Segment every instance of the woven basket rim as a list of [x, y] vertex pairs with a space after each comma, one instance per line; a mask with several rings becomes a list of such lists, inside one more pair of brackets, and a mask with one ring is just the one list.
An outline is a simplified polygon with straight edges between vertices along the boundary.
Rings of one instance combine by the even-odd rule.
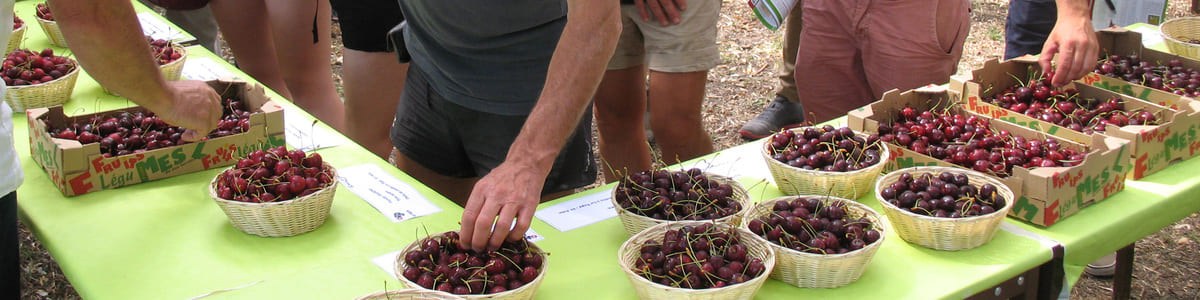
[[1166, 21], [1159, 25], [1159, 31], [1162, 36], [1167, 39], [1180, 45], [1190, 47], [1200, 47], [1200, 45], [1185, 42], [1176, 38], [1172, 35], [1164, 31], [1163, 28], [1186, 22], [1195, 22], [1200, 23], [1200, 17], [1178, 17]]
[[[877, 142], [880, 146], [880, 160], [876, 164], [865, 166], [858, 170], [841, 172], [833, 171], [807, 170], [791, 166], [785, 163], [777, 161], [770, 156], [769, 151], [771, 145], [769, 142], [769, 138], [779, 133], [775, 133], [762, 142], [762, 147], [760, 153], [767, 163], [783, 167], [787, 170], [806, 174], [812, 176], [848, 176], [861, 174], [870, 171], [874, 168], [885, 164], [890, 158], [890, 150], [887, 143], [881, 141]], [[808, 128], [817, 128], [817, 126], [806, 126], [802, 127], [789, 128], [788, 131], [798, 132]], [[856, 136], [861, 136], [865, 138], [867, 134], [857, 131], [852, 130]]]
[[307, 202], [314, 199], [317, 199], [316, 195], [323, 191], [334, 188], [338, 184], [337, 177], [337, 170], [327, 162], [322, 161], [322, 167], [331, 170], [331, 180], [328, 185], [317, 190], [310, 194], [283, 201], [277, 201], [262, 203], [243, 202], [225, 199], [218, 196], [216, 190], [217, 180], [224, 174], [237, 167], [235, 165], [224, 169], [210, 180], [208, 187], [209, 194], [212, 199], [223, 204], [245, 207], [263, 208], [267, 207], [288, 205], [298, 203]]
[[[487, 294], [471, 294], [465, 295], [451, 294], [455, 296], [466, 299], [485, 299], [506, 298], [524, 292], [528, 289], [536, 289], [535, 284], [539, 285], [544, 278], [549, 264], [550, 254], [531, 241], [526, 240], [528, 247], [534, 249], [536, 253], [541, 254], [543, 261], [540, 267], [538, 268], [539, 272], [535, 279], [526, 283], [517, 289], [507, 290], [501, 293]], [[407, 264], [404, 260], [404, 254], [417, 247], [425, 240], [436, 235], [429, 235], [415, 240], [400, 251], [393, 262], [393, 270], [396, 274], [397, 279], [408, 288], [427, 291], [437, 291], [435, 290], [427, 289], [409, 280], [403, 276], [403, 271]], [[536, 292], [532, 290], [531, 295]], [[438, 236], [444, 232], [437, 234]]]
[[56, 21], [54, 20], [50, 20], [44, 19], [36, 14], [36, 11], [34, 15], [34, 16], [36, 20], [46, 23], [56, 23]]
[[[416, 296], [420, 298], [428, 297], [428, 299], [463, 299], [463, 298], [453, 294], [435, 290], [407, 288], [395, 290], [388, 290], [376, 292], [358, 297], [359, 300], [366, 299], [373, 299], [382, 298], [387, 299], [388, 296], [392, 294], [403, 294], [396, 297], [412, 296]], [[403, 295], [405, 294], [413, 294], [411, 295]]]
[[[77, 75], [81, 68], [77, 62], [73, 59], [68, 58], [74, 65], [71, 71], [53, 80], [36, 84], [13, 86], [7, 86], [7, 89], [14, 89], [18, 90], [22, 89], [42, 87], [51, 84], [60, 82], [62, 80], [66, 80], [73, 76]], [[23, 49], [21, 48], [17, 49], [14, 49], [14, 51]]]
[[20, 26], [14, 29], [13, 28], [13, 32], [24, 30], [29, 26], [27, 24], [23, 22]]
[[932, 166], [923, 166], [919, 167], [911, 167], [892, 171], [887, 174], [883, 174], [876, 182], [875, 187], [875, 196], [878, 201], [884, 208], [902, 213], [905, 216], [912, 217], [918, 219], [945, 222], [956, 222], [963, 223], [993, 218], [997, 215], [1007, 215], [1007, 211], [1011, 208], [1016, 199], [1006, 199], [1005, 204], [1003, 207], [990, 214], [960, 218], [941, 218], [917, 214], [904, 209], [901, 209], [882, 199], [881, 195], [883, 180], [893, 173], [904, 171], [911, 173], [916, 172], [921, 172], [932, 173], [936, 170], [943, 170], [952, 172], [971, 173], [983, 178], [997, 188], [997, 192], [1002, 194], [1001, 191], [1008, 191], [1008, 198], [1014, 198], [1015, 195], [1008, 186], [993, 178], [977, 171], [954, 167]]
[[[610, 201], [617, 210], [619, 214], [624, 213], [636, 219], [658, 223], [669, 222], [703, 222], [714, 221], [721, 222], [728, 221], [743, 214], [752, 204], [747, 192], [742, 185], [733, 178], [713, 173], [703, 171], [701, 172], [712, 180], [715, 177], [720, 183], [728, 183], [734, 190], [733, 196], [737, 202], [742, 203], [741, 209], [728, 216], [715, 219], [693, 220], [664, 220], [638, 214], [623, 207], [616, 201], [616, 188], [620, 186], [619, 181], [610, 192]], [[744, 197], [735, 197], [740, 195], [747, 195]]]
[[[881, 214], [870, 207], [856, 201], [838, 197], [819, 195], [797, 195], [795, 196], [783, 196], [774, 198], [760, 202], [756, 205], [763, 205], [769, 212], [770, 208], [766, 204], [772, 204], [779, 201], [788, 200], [804, 197], [811, 197], [845, 201], [850, 205], [862, 209], [875, 218], [875, 229], [880, 232], [880, 237], [875, 243], [871, 243], [860, 249], [846, 252], [841, 254], [818, 254], [799, 251], [781, 246], [762, 237], [756, 234], [751, 233], [755, 238], [767, 243], [774, 249], [779, 250], [783, 250], [788, 254], [792, 254], [806, 257], [831, 259], [857, 256], [862, 255], [868, 252], [870, 248], [877, 248], [882, 245], [886, 237], [888, 230], [885, 225]], [[743, 222], [742, 227], [749, 232], [749, 222], [757, 218], [754, 218]], [[744, 217], [748, 218], [751, 216], [747, 215]]]
[[[752, 238], [748, 239], [742, 238], [742, 236], [757, 236], [739, 226], [735, 226], [710, 220], [694, 221], [688, 220], [657, 224], [648, 228], [637, 234], [630, 237], [618, 248], [617, 259], [622, 269], [629, 277], [643, 284], [649, 284], [654, 287], [664, 289], [670, 292], [715, 294], [747, 286], [757, 280], [765, 281], [770, 276], [776, 262], [773, 250], [768, 250], [766, 257], [754, 257], [762, 259], [764, 266], [764, 272], [758, 276], [741, 283], [728, 285], [720, 288], [697, 289], [679, 288], [664, 285], [649, 280], [633, 272], [630, 264], [623, 259], [623, 251], [635, 249], [631, 244], [636, 240], [645, 238], [647, 234], [662, 227], [668, 227], [667, 230], [678, 229], [669, 227], [680, 227], [692, 225], [711, 224], [716, 227], [729, 227], [739, 233], [739, 243], [757, 243], [761, 244], [765, 241]], [[653, 236], [646, 240], [662, 240]], [[645, 241], [638, 241], [643, 245]]]

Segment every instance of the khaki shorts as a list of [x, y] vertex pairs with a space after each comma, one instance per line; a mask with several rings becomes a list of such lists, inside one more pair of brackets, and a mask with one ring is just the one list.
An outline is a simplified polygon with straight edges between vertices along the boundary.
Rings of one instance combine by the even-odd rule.
[[634, 5], [622, 5], [622, 23], [623, 29], [615, 52], [607, 67], [611, 71], [648, 64], [649, 69], [660, 72], [677, 73], [701, 71], [709, 70], [719, 64], [721, 60], [716, 42], [721, 1], [717, 0], [687, 1], [688, 7], [682, 12], [680, 24], [663, 27], [655, 20], [643, 21]]

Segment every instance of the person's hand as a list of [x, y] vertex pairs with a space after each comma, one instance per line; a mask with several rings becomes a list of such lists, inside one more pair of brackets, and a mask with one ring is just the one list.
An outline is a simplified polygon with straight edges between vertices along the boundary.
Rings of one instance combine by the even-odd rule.
[[675, 25], [681, 23], [681, 12], [687, 8], [686, 0], [634, 0], [634, 3], [643, 21], [649, 21], [651, 15], [663, 26]]
[[505, 239], [516, 240], [523, 238], [526, 231], [529, 227], [541, 194], [546, 174], [539, 174], [534, 168], [524, 167], [506, 161], [476, 183], [470, 195], [461, 219], [460, 245], [466, 248], [477, 250], [492, 250], [498, 248]]
[[1081, 78], [1089, 72], [1093, 70], [1098, 59], [1099, 48], [1096, 36], [1089, 19], [1082, 17], [1065, 17], [1060, 16], [1048, 37], [1045, 43], [1039, 59], [1039, 64], [1043, 70], [1054, 70], [1054, 75], [1051, 81], [1054, 86], [1064, 85], [1073, 80]]
[[220, 97], [211, 87], [202, 81], [186, 80], [182, 81], [167, 81], [167, 91], [170, 98], [160, 102], [163, 106], [159, 108], [150, 108], [166, 123], [181, 127], [185, 130], [180, 139], [190, 142], [198, 141], [204, 137], [216, 127], [222, 115], [223, 110]]

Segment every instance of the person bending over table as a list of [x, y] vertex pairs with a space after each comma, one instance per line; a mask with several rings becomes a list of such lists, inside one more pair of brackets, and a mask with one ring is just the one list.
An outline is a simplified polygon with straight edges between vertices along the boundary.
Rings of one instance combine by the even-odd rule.
[[[892, 89], [909, 89], [928, 84], [945, 83], [955, 72], [969, 28], [969, 0], [871, 1], [804, 0], [803, 5], [803, 23], [805, 27], [801, 35], [795, 75], [800, 99], [805, 110], [816, 115], [815, 124], [839, 117], [852, 110], [880, 98], [883, 92]], [[1091, 23], [1090, 0], [1056, 0], [1059, 9], [1057, 21], [1041, 52], [1040, 65], [1049, 71], [1053, 59], [1055, 75], [1052, 81], [1057, 86], [1086, 75], [1095, 66], [1098, 44]]]
[[608, 58], [612, 56], [620, 30], [619, 1], [573, 0], [524, 0], [502, 1], [476, 0], [448, 1], [400, 1], [408, 25], [403, 35], [412, 61], [392, 129], [395, 166], [466, 208], [461, 220], [461, 244], [474, 249], [495, 248], [506, 239], [520, 239], [528, 228], [540, 199], [552, 199], [594, 182], [597, 173], [590, 143], [590, 120], [582, 119], [601, 79]]
[[[215, 128], [222, 112], [219, 95], [203, 81], [166, 81], [153, 60], [130, 1], [124, 0], [105, 0], [77, 1], [49, 0], [63, 35], [70, 43], [75, 57], [90, 76], [117, 93], [157, 114], [167, 122], [187, 129], [183, 135], [185, 141], [196, 141]], [[17, 230], [17, 199], [15, 191], [22, 181], [23, 176], [13, 143], [12, 111], [6, 102], [0, 102], [0, 195], [4, 195], [0, 202], [0, 279], [0, 298], [21, 299]], [[13, 0], [0, 0], [0, 26], [11, 26], [13, 11]], [[7, 42], [10, 31], [0, 31], [0, 45]]]

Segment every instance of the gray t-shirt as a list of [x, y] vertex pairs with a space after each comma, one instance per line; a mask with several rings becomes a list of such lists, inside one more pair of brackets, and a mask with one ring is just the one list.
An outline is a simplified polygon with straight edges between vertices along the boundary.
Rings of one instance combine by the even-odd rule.
[[531, 112], [544, 84], [549, 63], [565, 24], [567, 6], [564, 0], [507, 0], [503, 1], [485, 0], [399, 0], [408, 25], [404, 37], [413, 62], [422, 72], [426, 73], [434, 90], [450, 101], [462, 106], [489, 113], [504, 115], [526, 115]]

